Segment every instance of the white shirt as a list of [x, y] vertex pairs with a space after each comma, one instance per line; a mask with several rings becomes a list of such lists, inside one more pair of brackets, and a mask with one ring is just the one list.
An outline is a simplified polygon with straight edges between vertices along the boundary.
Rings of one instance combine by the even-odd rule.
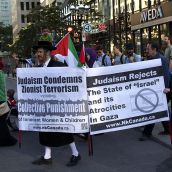
[[52, 58], [48, 58], [44, 64], [43, 63], [43, 67], [47, 67], [51, 59]]

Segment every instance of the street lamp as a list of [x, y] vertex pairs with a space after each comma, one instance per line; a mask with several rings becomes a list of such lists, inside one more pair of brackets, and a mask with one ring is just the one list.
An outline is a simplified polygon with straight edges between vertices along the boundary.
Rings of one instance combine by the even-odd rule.
[[75, 3], [70, 6], [70, 9], [72, 18], [72, 22], [74, 25], [78, 24], [78, 28], [77, 28], [78, 30], [76, 31], [80, 34], [78, 34], [81, 39], [82, 31], [82, 27], [83, 21], [88, 21], [88, 13], [90, 9], [91, 8], [87, 5], [85, 5], [81, 0], [80, 4]]

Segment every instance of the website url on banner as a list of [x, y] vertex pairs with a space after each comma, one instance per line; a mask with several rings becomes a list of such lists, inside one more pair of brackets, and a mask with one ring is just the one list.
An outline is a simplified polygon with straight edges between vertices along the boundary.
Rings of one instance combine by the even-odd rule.
[[120, 127], [123, 126], [135, 124], [142, 122], [144, 122], [156, 119], [157, 118], [153, 115], [154, 116], [144, 117], [139, 117], [136, 119], [131, 119], [133, 118], [123, 120], [119, 122], [115, 122], [112, 124], [107, 124], [106, 127], [107, 128], [109, 129], [110, 128]]
[[60, 131], [69, 131], [70, 129], [70, 127], [66, 126], [60, 126], [46, 125], [47, 126], [38, 125], [34, 126], [36, 125], [29, 125], [29, 129], [35, 131], [53, 131], [51, 132]]

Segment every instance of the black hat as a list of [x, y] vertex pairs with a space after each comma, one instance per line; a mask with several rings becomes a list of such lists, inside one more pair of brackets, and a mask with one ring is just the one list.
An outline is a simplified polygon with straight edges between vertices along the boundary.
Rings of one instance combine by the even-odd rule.
[[53, 47], [51, 42], [47, 41], [38, 41], [37, 45], [33, 46], [32, 48], [35, 50], [39, 48], [42, 48], [50, 50], [50, 51], [55, 50], [56, 50], [56, 47]]
[[134, 49], [134, 47], [132, 43], [128, 43], [127, 45], [126, 43], [126, 49], [130, 50], [133, 49]]

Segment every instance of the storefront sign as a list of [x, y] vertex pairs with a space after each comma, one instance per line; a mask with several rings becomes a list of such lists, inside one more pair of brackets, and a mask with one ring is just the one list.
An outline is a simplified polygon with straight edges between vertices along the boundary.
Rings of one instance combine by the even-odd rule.
[[94, 34], [102, 32], [106, 32], [108, 30], [105, 30], [93, 29], [92, 32], [89, 33]]
[[157, 6], [159, 7], [155, 8], [145, 11], [142, 12], [140, 18], [140, 22], [142, 23], [153, 20], [159, 18], [163, 17], [163, 12], [161, 6]]
[[98, 29], [101, 31], [103, 31], [107, 29], [107, 25], [105, 23], [101, 23], [98, 25]]
[[93, 30], [89, 33], [94, 34], [102, 32], [107, 32], [107, 25], [104, 23], [100, 23], [100, 25], [99, 23], [97, 27], [99, 28], [93, 29], [91, 29]]
[[172, 21], [172, 11], [171, 9], [172, 5], [172, 1], [170, 2], [161, 3], [161, 6], [157, 6], [153, 8], [149, 9], [146, 9], [141, 12], [135, 13], [130, 15], [131, 19], [131, 30], [137, 30], [139, 29], [148, 27], [165, 23], [170, 22]]

